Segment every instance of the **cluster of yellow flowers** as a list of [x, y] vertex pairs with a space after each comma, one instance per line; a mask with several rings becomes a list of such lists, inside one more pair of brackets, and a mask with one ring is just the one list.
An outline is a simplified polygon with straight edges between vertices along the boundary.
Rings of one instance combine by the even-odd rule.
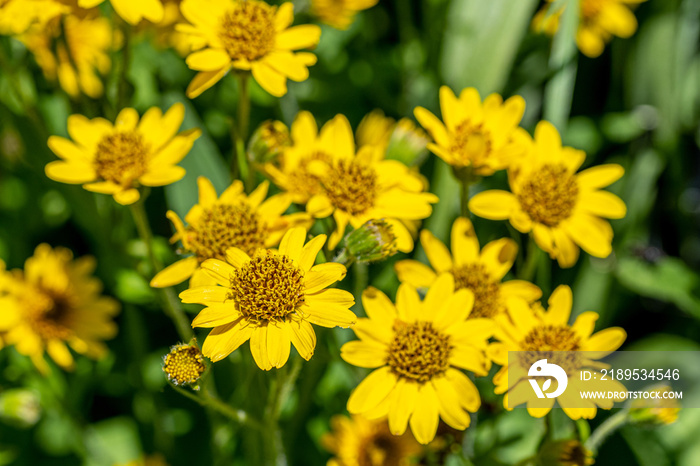
[[[463, 89], [458, 96], [446, 86], [439, 90], [441, 119], [420, 106], [414, 114], [429, 136], [406, 120], [396, 123], [377, 114], [369, 115], [355, 135], [347, 118], [339, 114], [319, 128], [312, 113], [300, 111], [288, 130], [281, 122], [266, 123], [256, 133], [267, 139], [261, 150], [269, 155], [254, 166], [280, 190], [270, 197], [268, 180], [248, 192], [238, 179], [219, 195], [207, 177], [198, 179], [199, 199], [183, 219], [168, 211], [183, 258], [152, 276], [151, 286], [163, 289], [190, 280], [180, 301], [205, 305], [190, 325], [211, 329], [200, 350], [212, 362], [221, 361], [247, 341], [256, 364], [265, 371], [286, 365], [292, 344], [303, 359], [311, 359], [317, 345], [314, 326], [352, 328], [359, 339], [342, 345], [340, 357], [353, 366], [374, 369], [351, 394], [346, 409], [360, 420], [352, 427], [347, 419], [337, 421], [337, 430], [400, 436], [409, 428], [422, 445], [434, 440], [440, 419], [456, 430], [465, 430], [482, 402], [472, 376], [487, 376], [493, 364], [502, 366], [493, 379], [496, 393], [510, 397], [510, 406], [526, 400], [523, 389], [528, 367], [508, 368], [507, 351], [615, 351], [626, 338], [624, 330], [614, 327], [594, 333], [596, 312], [583, 312], [571, 324], [572, 294], [568, 286], [559, 286], [548, 300], [548, 311], [540, 303], [542, 290], [526, 280], [506, 280], [519, 251], [515, 241], [504, 237], [480, 247], [471, 219], [462, 216], [453, 223], [450, 249], [425, 229], [418, 234], [431, 266], [415, 260], [399, 260], [394, 266], [400, 284], [394, 301], [372, 286], [362, 292], [362, 319], [349, 309], [356, 303], [352, 293], [331, 286], [345, 278], [349, 262], [382, 259], [396, 252], [412, 253], [421, 221], [427, 219], [438, 200], [416, 168], [386, 155], [393, 140], [408, 135], [417, 152], [426, 148], [450, 165], [463, 184], [506, 169], [510, 191], [490, 190], [476, 194], [467, 202], [470, 213], [489, 220], [508, 220], [517, 231], [528, 235], [563, 268], [576, 264], [580, 249], [601, 259], [611, 255], [613, 232], [608, 220], [625, 217], [625, 203], [604, 189], [624, 175], [620, 165], [608, 164], [579, 171], [586, 157], [582, 151], [563, 146], [556, 127], [542, 120], [532, 136], [520, 126], [526, 103], [519, 95], [506, 100], [495, 94], [482, 99], [475, 88]], [[144, 19], [177, 32], [188, 67], [198, 72], [187, 89], [188, 98], [195, 98], [232, 72], [244, 83], [252, 76], [272, 96], [287, 93], [287, 80], [304, 81], [318, 58], [308, 50], [320, 41], [321, 29], [315, 25], [293, 25], [293, 3], [272, 6], [260, 0], [183, 0], [173, 15], [159, 0], [110, 0], [116, 13], [132, 26]], [[165, 186], [181, 179], [186, 171], [179, 164], [201, 134], [197, 128], [180, 132], [186, 109], [177, 103], [165, 112], [153, 107], [141, 117], [133, 108], [122, 109], [114, 122], [75, 114], [67, 120], [68, 139], [52, 135], [47, 144], [60, 159], [45, 166], [48, 178], [112, 196], [121, 205], [136, 205], [147, 187]], [[106, 351], [103, 342], [117, 331], [109, 319], [119, 309], [113, 300], [99, 296], [99, 283], [89, 276], [95, 262], [86, 258], [72, 262], [69, 251], [41, 245], [22, 272], [3, 272], [0, 276], [0, 337], [45, 369], [44, 350], [62, 367], [70, 368], [74, 360], [65, 345], [96, 358]], [[108, 21], [94, 9], [102, 0], [81, 0], [77, 3], [42, 0], [4, 0], [0, 10], [24, 20], [0, 22], [0, 31], [17, 35], [34, 54], [48, 78], [56, 77], [69, 94], [99, 95], [104, 90], [99, 75], [109, 71], [109, 50], [121, 43]], [[617, 1], [582, 1], [581, 49], [592, 56], [602, 47], [592, 36], [625, 35], [631, 28], [609, 18], [622, 14]], [[355, 12], [375, 5], [376, 0], [314, 1], [311, 8], [322, 20], [342, 29], [348, 27]], [[206, 369], [196, 347], [196, 358], [172, 354], [173, 380], [190, 383]], [[564, 410], [573, 419], [594, 417], [598, 407], [609, 409], [613, 402], [592, 399], [586, 408]], [[340, 438], [325, 441], [338, 455], [349, 446]], [[545, 416], [554, 403], [528, 408], [533, 417]], [[417, 447], [405, 438], [395, 446], [410, 455]], [[315, 225], [329, 234], [308, 235]], [[386, 420], [383, 427], [367, 423], [369, 419]], [[535, 21], [555, 21], [551, 15]]]

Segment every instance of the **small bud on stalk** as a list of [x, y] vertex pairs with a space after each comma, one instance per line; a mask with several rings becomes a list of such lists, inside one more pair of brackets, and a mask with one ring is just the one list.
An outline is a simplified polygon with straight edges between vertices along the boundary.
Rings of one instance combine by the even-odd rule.
[[387, 259], [397, 253], [396, 237], [390, 224], [382, 219], [377, 219], [368, 221], [359, 228], [354, 230], [345, 237], [344, 242], [344, 248], [336, 261], [349, 264], [353, 262], [366, 263], [374, 262]]
[[203, 356], [194, 339], [190, 344], [179, 344], [171, 347], [170, 352], [163, 357], [164, 364], [163, 369], [167, 376], [169, 381], [177, 386], [184, 385], [188, 385], [194, 390], [199, 390], [199, 385], [197, 383], [206, 369]]
[[285, 148], [291, 145], [291, 140], [289, 131], [285, 124], [280, 121], [274, 120], [267, 120], [260, 125], [254, 132], [250, 139], [248, 146], [248, 159], [255, 163], [263, 163], [268, 162], [276, 158], [280, 153]]

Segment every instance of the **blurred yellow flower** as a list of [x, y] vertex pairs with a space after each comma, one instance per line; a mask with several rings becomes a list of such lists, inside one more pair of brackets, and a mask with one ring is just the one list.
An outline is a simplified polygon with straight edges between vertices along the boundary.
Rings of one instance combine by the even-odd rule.
[[109, 71], [111, 64], [109, 54], [115, 43], [112, 26], [109, 20], [96, 14], [72, 15], [57, 17], [45, 24], [36, 24], [20, 37], [32, 53], [47, 79], [53, 80], [58, 79], [60, 86], [72, 97], [77, 98], [81, 92], [92, 98], [100, 97], [105, 90], [100, 75], [104, 75]]
[[[494, 377], [495, 393], [500, 394], [506, 393], [503, 405], [508, 409], [526, 402], [528, 411], [533, 417], [544, 417], [551, 409], [557, 399], [570, 419], [591, 419], [595, 417], [597, 408], [610, 409], [615, 402], [611, 399], [586, 400], [577, 398], [581, 390], [591, 390], [592, 381], [586, 386], [579, 371], [587, 368], [593, 372], [588, 366], [596, 355], [592, 353], [586, 353], [588, 360], [572, 359], [566, 354], [558, 355], [557, 351], [570, 352], [575, 351], [600, 352], [598, 359], [619, 348], [626, 338], [626, 333], [621, 327], [613, 327], [593, 333], [598, 314], [590, 311], [581, 313], [572, 325], [568, 324], [571, 313], [573, 299], [571, 290], [568, 286], [562, 285], [555, 289], [548, 301], [549, 307], [546, 312], [539, 306], [532, 306], [522, 298], [513, 297], [507, 301], [507, 314], [494, 317], [498, 326], [494, 335], [498, 342], [491, 344], [488, 350], [489, 357], [502, 367]], [[532, 388], [528, 382], [528, 371], [536, 359], [520, 358], [517, 367], [509, 367], [508, 351], [551, 352], [550, 363], [558, 365], [566, 371], [568, 376], [567, 390], [556, 398], [537, 399], [533, 397]], [[592, 378], [597, 385], [592, 389], [603, 391], [626, 391], [625, 387], [616, 380], [602, 380], [602, 375], [598, 374]], [[582, 405], [586, 408], [572, 408], [571, 405]], [[532, 406], [533, 398], [538, 401], [537, 407]], [[542, 403], [547, 403], [549, 407], [542, 407]]]
[[316, 63], [316, 56], [308, 52], [292, 53], [296, 50], [315, 47], [319, 42], [321, 31], [317, 25], [304, 25], [289, 27], [293, 21], [293, 3], [287, 2], [278, 7], [258, 0], [183, 0], [181, 7], [182, 14], [191, 24], [178, 25], [178, 30], [191, 36], [195, 51], [189, 55], [186, 61], [190, 68], [199, 72], [187, 88], [187, 96], [193, 99], [214, 85], [231, 69], [250, 72], [263, 89], [277, 97], [287, 94], [287, 78], [296, 81], [305, 81], [308, 77], [308, 67]]
[[545, 442], [537, 456], [538, 464], [542, 466], [589, 466], [595, 463], [592, 453], [583, 446], [579, 440], [561, 440], [563, 441]]
[[348, 29], [354, 20], [355, 16], [358, 12], [372, 7], [377, 4], [379, 0], [311, 0], [311, 10], [312, 14], [318, 17], [322, 22], [331, 26], [337, 29], [344, 30]]
[[449, 87], [443, 85], [440, 89], [440, 104], [443, 122], [424, 107], [417, 107], [414, 112], [416, 118], [432, 137], [435, 142], [428, 144], [428, 149], [455, 168], [471, 167], [474, 174], [479, 176], [490, 175], [496, 171], [507, 168], [511, 161], [524, 153], [527, 147], [528, 137], [527, 132], [518, 126], [525, 110], [525, 100], [519, 96], [514, 96], [503, 102], [502, 97], [497, 94], [491, 94], [482, 103], [478, 91], [474, 88], [467, 88], [462, 91], [458, 99]]
[[600, 190], [622, 177], [624, 169], [616, 164], [601, 165], [576, 173], [586, 157], [585, 152], [568, 147], [562, 147], [561, 139], [555, 127], [545, 120], [537, 125], [534, 144], [527, 155], [509, 169], [509, 180], [511, 191], [491, 190], [479, 193], [470, 200], [469, 208], [474, 214], [487, 219], [500, 220], [509, 219], [511, 224], [522, 233], [532, 232], [535, 242], [563, 267], [571, 267], [577, 262], [580, 247], [593, 256], [604, 258], [611, 254], [613, 233], [610, 223], [601, 218], [620, 219], [626, 215], [626, 206], [620, 198], [608, 192]]
[[154, 24], [145, 22], [141, 23], [140, 29], [146, 31], [153, 31], [155, 43], [158, 47], [165, 48], [170, 47], [174, 49], [180, 56], [185, 57], [193, 50], [193, 44], [190, 36], [179, 31], [176, 28], [178, 24], [183, 22], [184, 18], [181, 13], [180, 8], [182, 0], [163, 0], [163, 4], [164, 12], [162, 20]]
[[478, 390], [473, 383], [459, 368], [468, 370], [477, 375], [487, 375], [491, 364], [484, 354], [494, 324], [488, 319], [467, 319], [472, 309], [475, 296], [467, 289], [455, 291], [453, 275], [443, 274], [433, 283], [422, 303], [415, 288], [405, 283], [399, 286], [395, 305], [377, 289], [369, 288], [362, 295], [363, 307], [369, 318], [360, 318], [353, 329], [360, 340], [346, 343], [341, 349], [341, 358], [355, 366], [376, 369], [363, 380], [350, 396], [346, 407], [351, 414], [360, 414], [372, 419], [388, 417], [390, 431], [395, 435], [402, 435], [409, 424], [416, 439], [423, 444], [431, 442], [435, 436], [440, 418], [453, 428], [464, 431], [470, 424], [469, 412], [477, 412], [481, 402]]
[[43, 26], [50, 20], [54, 18], [70, 11], [69, 6], [58, 1], [54, 0], [0, 0], [0, 35], [19, 35], [25, 32], [33, 25]]
[[511, 268], [517, 254], [517, 246], [513, 240], [505, 238], [490, 242], [480, 251], [479, 243], [471, 223], [468, 219], [459, 217], [453, 224], [451, 238], [452, 256], [446, 246], [427, 230], [421, 231], [421, 243], [433, 269], [415, 260], [403, 260], [396, 263], [395, 268], [400, 281], [418, 288], [426, 288], [432, 285], [439, 274], [447, 272], [453, 275], [457, 289], [467, 288], [474, 293], [475, 301], [470, 317], [493, 317], [505, 311], [505, 301], [512, 296], [519, 296], [532, 303], [541, 297], [541, 290], [535, 285], [523, 280], [512, 280], [502, 283], [501, 281]]
[[68, 118], [68, 132], [73, 141], [57, 136], [51, 136], [48, 141], [49, 148], [62, 160], [49, 163], [45, 168], [46, 175], [56, 181], [72, 184], [82, 184], [85, 190], [113, 195], [118, 204], [129, 205], [140, 199], [138, 187], [143, 186], [163, 186], [179, 180], [185, 175], [185, 170], [176, 164], [187, 154], [201, 133], [199, 129], [193, 129], [177, 134], [184, 117], [184, 106], [177, 102], [164, 115], [159, 108], [150, 108], [140, 120], [137, 111], [129, 107], [120, 112], [114, 125], [103, 118], [88, 119], [81, 115], [73, 115]]
[[[109, 0], [116, 13], [129, 24], [134, 25], [138, 24], [142, 19], [146, 19], [154, 23], [158, 23], [163, 19], [164, 13], [163, 5], [160, 0]], [[106, 0], [78, 0], [78, 5], [82, 8], [90, 8], [98, 6]]]
[[282, 367], [288, 360], [291, 342], [304, 359], [309, 360], [313, 354], [316, 343], [316, 336], [311, 324], [332, 328], [338, 326], [345, 328], [355, 324], [356, 316], [348, 309], [355, 303], [352, 294], [346, 291], [326, 288], [346, 275], [346, 268], [341, 264], [329, 262], [313, 266], [314, 262], [326, 239], [325, 235], [316, 236], [305, 244], [305, 228], [291, 228], [282, 239], [278, 251], [258, 249], [252, 257], [235, 246], [227, 250], [226, 261], [211, 258], [201, 265], [216, 281], [219, 286], [192, 287], [180, 294], [181, 301], [208, 306], [199, 313], [192, 323], [193, 327], [213, 328], [203, 344], [203, 354], [215, 362], [223, 359], [249, 339], [251, 352], [256, 363], [263, 370]]
[[175, 285], [191, 278], [190, 287], [196, 287], [214, 283], [209, 275], [199, 267], [207, 259], [226, 260], [226, 251], [233, 246], [250, 255], [254, 255], [257, 249], [276, 246], [286, 231], [295, 226], [304, 226], [307, 230], [313, 222], [307, 213], [283, 214], [292, 203], [287, 196], [275, 195], [266, 200], [269, 182], [263, 182], [250, 195], [246, 195], [242, 183], [237, 180], [218, 197], [211, 181], [203, 177], [198, 177], [199, 201], [185, 216], [186, 227], [174, 211], [168, 211], [166, 215], [175, 226], [176, 232], [171, 241], [181, 240], [185, 252], [194, 254], [178, 261], [158, 273], [151, 281], [151, 286], [159, 288]]
[[[606, 43], [614, 36], [625, 38], [631, 37], [637, 29], [637, 21], [629, 6], [636, 5], [647, 0], [580, 0], [579, 24], [576, 36], [576, 42], [580, 51], [589, 57], [594, 58], [602, 54]], [[565, 4], [554, 11], [554, 0], [546, 0], [548, 3], [534, 16], [532, 25], [535, 30], [540, 31], [552, 36], [557, 32]]]
[[15, 346], [18, 352], [30, 357], [39, 370], [46, 373], [49, 367], [43, 357], [45, 352], [60, 366], [66, 369], [73, 369], [74, 359], [67, 346], [79, 353], [98, 360], [108, 351], [102, 340], [113, 338], [118, 330], [111, 318], [119, 311], [119, 305], [114, 299], [100, 295], [102, 286], [99, 280], [91, 276], [95, 266], [95, 259], [87, 256], [74, 260], [71, 251], [61, 247], [53, 249], [48, 244], [42, 244], [37, 247], [33, 256], [26, 260], [24, 270], [0, 271], [0, 327], [0, 332], [4, 332], [6, 344]]
[[327, 462], [327, 466], [407, 466], [414, 464], [413, 459], [421, 453], [422, 449], [409, 432], [399, 436], [392, 435], [385, 420], [370, 420], [358, 415], [350, 417], [343, 415], [336, 415], [331, 420], [332, 432], [326, 434], [321, 438], [321, 442], [326, 449], [336, 456]]
[[645, 391], [658, 394], [655, 398], [634, 400], [630, 404], [629, 417], [631, 421], [637, 424], [648, 425], [668, 425], [677, 421], [681, 408], [680, 404], [676, 398], [664, 398], [665, 394], [672, 392], [672, 388], [667, 385], [662, 385], [651, 388]]

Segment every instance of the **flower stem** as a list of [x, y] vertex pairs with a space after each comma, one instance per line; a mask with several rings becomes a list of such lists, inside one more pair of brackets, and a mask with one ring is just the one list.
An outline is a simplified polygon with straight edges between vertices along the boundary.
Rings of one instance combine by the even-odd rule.
[[594, 430], [586, 442], [584, 446], [595, 455], [600, 447], [607, 438], [618, 429], [628, 422], [628, 410], [622, 410], [605, 420], [599, 427]]
[[517, 277], [519, 279], [529, 281], [531, 282], [533, 280], [537, 266], [540, 256], [540, 251], [531, 235], [528, 244], [528, 249], [526, 258], [525, 263], [522, 268], [518, 270]]
[[242, 410], [234, 408], [225, 403], [219, 399], [211, 396], [205, 390], [196, 394], [184, 388], [173, 385], [171, 385], [174, 390], [184, 396], [204, 407], [210, 408], [230, 419], [240, 424], [254, 428], [264, 432], [264, 426], [258, 421], [254, 419], [246, 412]]
[[461, 217], [469, 218], [470, 214], [468, 206], [469, 198], [469, 182], [465, 180], [460, 180], [461, 192]]
[[[172, 288], [160, 288], [159, 292], [164, 310], [166, 314], [173, 322], [182, 341], [190, 341], [194, 335], [188, 319], [180, 307], [179, 302]], [[153, 246], [153, 236], [144, 207], [145, 193], [140, 200], [129, 206], [141, 240], [145, 243], [149, 260], [153, 269], [154, 273], [160, 272], [163, 268], [161, 263], [154, 253]]]
[[250, 118], [249, 75], [241, 73], [237, 75], [239, 91], [237, 118], [236, 124], [233, 130], [234, 138], [234, 148], [235, 152], [234, 163], [237, 164], [237, 172], [241, 179], [245, 181], [246, 192], [251, 192], [255, 181], [255, 173], [253, 169], [251, 161], [248, 159], [245, 147], [248, 133]]
[[453, 167], [453, 172], [456, 178], [459, 180], [461, 189], [460, 191], [461, 217], [470, 218], [470, 212], [468, 206], [470, 194], [470, 186], [479, 178], [475, 176], [471, 166], [457, 168]]
[[265, 438], [269, 443], [270, 464], [279, 466], [288, 464], [281, 436], [281, 432], [279, 426], [279, 419], [281, 411], [293, 390], [301, 368], [302, 362], [301, 356], [293, 359], [291, 371], [287, 365], [277, 371], [277, 380], [270, 397], [266, 413], [266, 427]]

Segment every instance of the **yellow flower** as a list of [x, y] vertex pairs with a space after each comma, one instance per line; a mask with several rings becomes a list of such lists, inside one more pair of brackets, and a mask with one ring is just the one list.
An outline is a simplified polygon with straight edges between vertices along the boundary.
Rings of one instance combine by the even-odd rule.
[[119, 311], [119, 305], [115, 300], [100, 295], [102, 284], [90, 275], [96, 266], [93, 257], [84, 257], [74, 260], [71, 252], [64, 248], [52, 248], [44, 243], [36, 248], [34, 255], [25, 262], [24, 271], [0, 272], [0, 287], [6, 294], [0, 294], [0, 332], [4, 332], [6, 344], [15, 346], [18, 352], [30, 357], [39, 370], [47, 373], [48, 367], [43, 357], [45, 351], [60, 366], [66, 369], [73, 369], [74, 359], [66, 344], [78, 353], [97, 359], [105, 355], [107, 350], [102, 340], [113, 338], [118, 329], [111, 319]]
[[506, 300], [512, 296], [521, 297], [532, 303], [541, 297], [541, 290], [535, 285], [523, 280], [511, 280], [501, 284], [501, 281], [511, 268], [517, 253], [517, 245], [510, 239], [500, 239], [489, 243], [481, 250], [471, 222], [465, 218], [459, 218], [453, 223], [451, 238], [452, 256], [444, 244], [427, 230], [421, 231], [421, 243], [433, 269], [415, 260], [403, 260], [396, 263], [395, 268], [400, 281], [418, 288], [429, 287], [434, 283], [438, 275], [445, 272], [453, 275], [457, 289], [467, 288], [474, 293], [475, 301], [470, 317], [493, 317], [504, 312]]
[[155, 24], [142, 22], [140, 29], [153, 31], [156, 45], [161, 48], [172, 47], [181, 57], [186, 57], [192, 50], [191, 36], [176, 30], [177, 24], [181, 23], [185, 20], [181, 13], [180, 8], [181, 0], [163, 0], [164, 13], [161, 21]]
[[33, 26], [20, 38], [34, 55], [46, 78], [52, 80], [58, 79], [61, 86], [71, 97], [77, 98], [81, 92], [94, 99], [103, 95], [104, 87], [100, 77], [109, 71], [111, 64], [109, 54], [114, 44], [114, 36], [111, 24], [107, 18], [92, 15], [67, 15], [61, 18], [57, 17], [46, 24]]
[[519, 125], [525, 109], [525, 100], [519, 96], [514, 96], [503, 102], [502, 97], [497, 94], [491, 94], [482, 103], [478, 91], [474, 88], [463, 89], [458, 99], [449, 87], [443, 85], [440, 89], [440, 106], [444, 123], [424, 107], [417, 107], [414, 112], [416, 118], [432, 137], [435, 142], [427, 145], [428, 149], [455, 168], [471, 167], [475, 175], [492, 175], [495, 171], [507, 168], [513, 159], [525, 152], [529, 135]]
[[[495, 393], [500, 394], [507, 393], [503, 405], [508, 409], [526, 402], [528, 411], [534, 417], [545, 417], [557, 400], [571, 419], [591, 419], [595, 417], [597, 408], [610, 409], [615, 401], [611, 399], [585, 400], [577, 397], [581, 390], [626, 391], [625, 386], [614, 380], [603, 381], [601, 374], [597, 373], [595, 361], [620, 347], [626, 338], [625, 330], [617, 326], [593, 333], [598, 314], [590, 311], [580, 314], [572, 325], [568, 324], [571, 312], [573, 299], [571, 289], [561, 284], [552, 294], [548, 301], [549, 307], [547, 312], [538, 306], [532, 306], [523, 299], [514, 297], [507, 301], [507, 314], [495, 317], [498, 327], [494, 336], [499, 341], [490, 345], [488, 353], [492, 360], [503, 367], [494, 377]], [[509, 367], [508, 351], [551, 352], [550, 363], [557, 364], [567, 372], [568, 384], [566, 391], [556, 398], [534, 399], [532, 388], [528, 382], [528, 372], [535, 360], [521, 358], [517, 367]], [[575, 351], [600, 352], [586, 354], [587, 360], [567, 358], [567, 354], [557, 355], [556, 351], [571, 352]], [[593, 382], [584, 382], [580, 373], [584, 368], [594, 373]], [[571, 408], [572, 405], [585, 405], [585, 408]], [[547, 403], [549, 407], [543, 407], [542, 403]]]
[[172, 346], [169, 353], [164, 355], [162, 368], [170, 382], [177, 386], [182, 385], [189, 385], [195, 390], [199, 390], [198, 381], [206, 369], [202, 353], [196, 344], [180, 344]]
[[25, 32], [33, 25], [43, 26], [50, 20], [62, 14], [70, 11], [70, 8], [58, 1], [52, 0], [0, 0], [0, 35], [18, 35]]
[[123, 109], [119, 114], [114, 125], [102, 118], [88, 119], [81, 115], [73, 115], [68, 118], [68, 132], [73, 141], [57, 136], [51, 136], [48, 141], [49, 148], [62, 160], [49, 163], [45, 168], [46, 175], [56, 181], [72, 184], [82, 184], [85, 190], [113, 195], [117, 202], [124, 205], [132, 204], [140, 198], [138, 186], [163, 186], [179, 180], [185, 175], [185, 169], [176, 165], [189, 151], [201, 132], [196, 128], [176, 134], [184, 119], [184, 106], [177, 102], [164, 115], [159, 108], [150, 108], [140, 120], [137, 111], [131, 108]]
[[677, 421], [681, 408], [680, 404], [676, 398], [664, 398], [664, 394], [673, 391], [668, 385], [661, 385], [645, 390], [651, 393], [656, 393], [657, 397], [649, 400], [645, 399], [641, 399], [635, 400], [630, 403], [629, 419], [636, 424], [649, 425], [668, 425]]
[[[112, 6], [118, 15], [128, 23], [132, 25], [138, 24], [142, 19], [146, 19], [154, 23], [158, 23], [163, 19], [164, 13], [164, 9], [160, 0], [109, 0]], [[82, 8], [92, 8], [98, 6], [106, 0], [78, 0], [78, 5]]]
[[512, 193], [499, 190], [489, 190], [476, 195], [469, 201], [469, 208], [474, 214], [487, 219], [500, 220], [509, 219], [511, 224], [522, 233], [532, 232], [535, 242], [563, 267], [571, 267], [577, 262], [580, 247], [595, 257], [607, 257], [612, 251], [613, 232], [609, 223], [601, 218], [618, 219], [625, 217], [627, 207], [618, 197], [608, 192], [600, 190], [622, 177], [624, 169], [616, 164], [601, 165], [576, 173], [585, 158], [585, 152], [562, 146], [558, 132], [550, 123], [543, 121], [537, 125], [534, 145], [528, 155], [518, 164], [509, 169], [509, 182]]
[[390, 430], [395, 435], [402, 435], [409, 424], [416, 439], [423, 444], [429, 443], [435, 436], [440, 418], [453, 428], [464, 431], [471, 421], [467, 412], [476, 412], [480, 405], [480, 397], [476, 387], [458, 367], [482, 376], [488, 373], [490, 363], [484, 354], [488, 338], [492, 335], [493, 325], [489, 319], [467, 319], [475, 299], [469, 289], [454, 291], [454, 280], [451, 274], [443, 274], [433, 283], [422, 303], [415, 288], [404, 283], [398, 287], [396, 306], [381, 292], [373, 288], [366, 289], [362, 297], [363, 307], [369, 318], [359, 319], [353, 330], [361, 340], [346, 343], [341, 349], [341, 358], [355, 366], [376, 369], [363, 380], [350, 396], [347, 406], [348, 412], [374, 419], [388, 416]]
[[182, 14], [191, 24], [179, 25], [178, 30], [191, 36], [196, 49], [202, 49], [189, 55], [186, 61], [190, 68], [199, 72], [187, 88], [187, 96], [193, 99], [214, 85], [231, 69], [250, 71], [261, 87], [271, 94], [278, 97], [287, 93], [286, 80], [303, 81], [308, 78], [308, 67], [316, 63], [316, 56], [308, 52], [292, 53], [296, 50], [313, 47], [319, 43], [321, 31], [317, 25], [302, 25], [289, 28], [293, 21], [293, 3], [287, 2], [278, 7], [256, 0], [184, 0], [181, 5]]
[[592, 453], [583, 446], [580, 441], [576, 440], [561, 440], [563, 441], [547, 442], [543, 445], [541, 450], [538, 454], [538, 463], [542, 466], [589, 466], [594, 464]]
[[185, 303], [198, 303], [208, 306], [199, 313], [192, 323], [193, 327], [213, 328], [203, 344], [203, 354], [215, 362], [223, 359], [249, 339], [251, 351], [256, 364], [263, 370], [282, 367], [288, 360], [291, 342], [304, 359], [310, 360], [317, 340], [311, 323], [330, 328], [338, 326], [345, 328], [355, 324], [356, 316], [348, 309], [355, 303], [352, 294], [340, 289], [324, 289], [344, 277], [347, 269], [339, 263], [313, 264], [326, 239], [325, 235], [316, 236], [304, 245], [306, 231], [301, 227], [290, 229], [283, 237], [278, 251], [258, 249], [252, 257], [234, 246], [227, 251], [226, 260], [209, 259], [201, 265], [220, 285], [190, 288], [179, 295]]
[[218, 198], [215, 189], [210, 181], [203, 177], [198, 177], [199, 201], [188, 213], [185, 218], [187, 228], [174, 211], [170, 211], [166, 214], [176, 228], [176, 233], [170, 241], [181, 241], [186, 252], [192, 252], [192, 256], [180, 260], [161, 271], [151, 280], [151, 286], [159, 288], [175, 285], [191, 277], [190, 287], [209, 285], [214, 283], [211, 278], [200, 266], [206, 259], [226, 260], [226, 250], [232, 247], [238, 248], [249, 255], [254, 255], [257, 249], [276, 246], [286, 231], [295, 226], [303, 226], [308, 229], [312, 222], [308, 214], [302, 213], [283, 215], [291, 201], [283, 195], [276, 195], [265, 200], [269, 183], [263, 182], [248, 197], [244, 192], [243, 184], [237, 180]]
[[332, 432], [326, 434], [321, 438], [321, 442], [326, 449], [334, 454], [334, 458], [328, 461], [327, 466], [407, 466], [414, 464], [412, 460], [421, 453], [422, 449], [412, 436], [408, 433], [398, 436], [392, 435], [386, 421], [369, 420], [361, 416], [356, 415], [349, 417], [342, 415], [336, 415], [331, 420]]
[[356, 14], [360, 11], [370, 8], [377, 4], [379, 0], [311, 0], [311, 12], [316, 16], [324, 23], [341, 30], [346, 30], [352, 23]]
[[[603, 52], [605, 45], [614, 36], [625, 38], [631, 37], [637, 28], [637, 21], [629, 6], [636, 5], [647, 0], [580, 0], [579, 23], [575, 41], [582, 53], [592, 58], [598, 57]], [[534, 29], [552, 36], [557, 32], [564, 7], [552, 12], [552, 0], [548, 0], [549, 4], [536, 14], [532, 24]]]

